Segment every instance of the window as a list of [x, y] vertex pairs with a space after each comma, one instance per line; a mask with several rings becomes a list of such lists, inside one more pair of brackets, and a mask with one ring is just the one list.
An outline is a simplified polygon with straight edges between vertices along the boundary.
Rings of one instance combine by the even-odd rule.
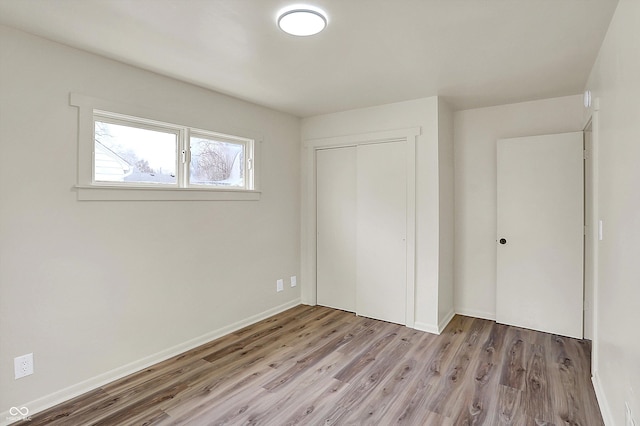
[[94, 136], [93, 183], [141, 187], [152, 186], [216, 188], [235, 190], [253, 190], [252, 169], [252, 140], [238, 137], [200, 130], [128, 116], [100, 111], [94, 111]]
[[256, 188], [256, 173], [255, 166], [256, 138], [232, 135], [148, 118], [156, 116], [167, 117], [160, 112], [130, 105], [117, 105], [111, 102], [71, 93], [71, 105], [79, 107], [78, 183], [75, 187], [79, 200], [258, 200], [261, 194]]
[[134, 126], [134, 122], [118, 121], [95, 113], [94, 130], [95, 145], [94, 150], [94, 182], [120, 182], [133, 185], [142, 184], [165, 184], [178, 185], [177, 172], [178, 167], [177, 158], [177, 151], [179, 146], [180, 132], [159, 128], [145, 128]]
[[247, 157], [247, 144], [240, 141], [211, 135], [191, 134], [190, 141], [190, 166], [189, 181], [191, 185], [217, 186], [221, 187], [240, 188], [245, 188], [245, 176], [249, 176], [246, 169], [251, 168], [251, 158]]

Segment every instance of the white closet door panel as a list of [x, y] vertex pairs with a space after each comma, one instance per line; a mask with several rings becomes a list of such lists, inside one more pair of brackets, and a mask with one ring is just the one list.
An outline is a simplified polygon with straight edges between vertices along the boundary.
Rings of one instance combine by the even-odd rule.
[[317, 304], [352, 312], [356, 311], [356, 159], [356, 146], [321, 150], [316, 152], [317, 212]]
[[359, 145], [357, 149], [357, 209], [356, 313], [360, 315], [405, 325], [406, 317], [406, 264], [407, 252], [406, 248], [407, 210], [407, 154], [405, 141], [375, 144]]

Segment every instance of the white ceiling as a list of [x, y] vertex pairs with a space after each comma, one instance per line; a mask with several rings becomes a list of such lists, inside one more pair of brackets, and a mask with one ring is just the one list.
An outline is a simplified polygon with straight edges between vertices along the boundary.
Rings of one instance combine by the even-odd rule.
[[275, 15], [279, 9], [297, 1], [273, 0], [0, 0], [0, 22], [59, 42], [302, 117], [436, 95], [443, 96], [456, 110], [581, 93], [618, 0], [309, 0], [309, 4], [323, 8], [329, 14], [329, 26], [317, 36], [297, 38], [284, 33], [275, 26]]

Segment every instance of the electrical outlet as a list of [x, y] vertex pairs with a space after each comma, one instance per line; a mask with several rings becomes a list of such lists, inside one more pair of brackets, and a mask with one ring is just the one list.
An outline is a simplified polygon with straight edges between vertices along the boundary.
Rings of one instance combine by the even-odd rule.
[[33, 374], [34, 370], [33, 353], [31, 353], [18, 357], [14, 358], [14, 365], [15, 379], [17, 379]]
[[296, 287], [297, 283], [297, 277], [295, 276], [291, 276], [290, 279], [290, 283], [291, 287]]
[[633, 419], [631, 410], [629, 404], [630, 403], [625, 402], [625, 409], [626, 407], [625, 414], [625, 426], [635, 426], [635, 423]]
[[279, 292], [283, 291], [284, 287], [284, 284], [283, 279], [278, 279], [277, 281], [277, 285], [276, 289], [278, 293]]

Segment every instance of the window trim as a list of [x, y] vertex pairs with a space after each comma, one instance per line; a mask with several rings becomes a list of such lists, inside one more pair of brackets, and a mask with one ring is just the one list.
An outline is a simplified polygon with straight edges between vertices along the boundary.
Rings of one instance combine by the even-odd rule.
[[[111, 112], [93, 109], [93, 114], [94, 130], [96, 122], [101, 122], [126, 127], [165, 133], [174, 135], [176, 144], [175, 153], [175, 165], [176, 183], [172, 183], [121, 182], [113, 181], [99, 181], [95, 180], [96, 173], [96, 155], [92, 153], [91, 166], [91, 186], [103, 186], [133, 188], [180, 188], [180, 176], [183, 172], [184, 166], [180, 160], [179, 156], [186, 129], [169, 123], [163, 123], [131, 116], [127, 116]], [[95, 144], [95, 129], [93, 136]]]
[[[77, 182], [73, 189], [77, 194], [77, 199], [83, 201], [96, 201], [100, 200], [111, 201], [208, 201], [255, 201], [260, 199], [259, 174], [261, 138], [244, 131], [231, 131], [221, 132], [204, 129], [200, 126], [192, 126], [188, 123], [181, 125], [173, 124], [174, 119], [168, 121], [165, 113], [134, 105], [119, 103], [75, 93], [70, 93], [70, 105], [78, 108], [78, 159]], [[186, 134], [182, 135], [182, 141], [189, 141], [190, 130], [199, 135], [209, 135], [231, 140], [253, 141], [252, 146], [253, 159], [252, 164], [253, 189], [201, 185], [186, 187], [170, 184], [149, 184], [123, 185], [110, 182], [94, 182], [94, 152], [95, 138], [94, 111], [101, 116], [125, 118], [125, 126], [130, 117], [143, 128], [146, 124], [152, 128], [157, 127], [164, 129], [186, 129]], [[185, 167], [180, 166], [176, 173], [186, 174]]]
[[249, 191], [253, 190], [252, 186], [255, 186], [255, 177], [254, 173], [255, 159], [255, 141], [247, 138], [199, 129], [190, 128], [185, 138], [185, 146], [188, 146], [187, 151], [186, 163], [191, 163], [191, 147], [190, 145], [192, 137], [211, 140], [239, 145], [243, 145], [245, 154], [243, 159], [245, 176], [244, 175], [245, 188], [233, 187], [227, 187], [220, 185], [194, 184], [190, 182], [190, 174], [188, 170], [184, 170], [184, 181], [187, 188], [204, 189], [214, 189], [226, 191]]

